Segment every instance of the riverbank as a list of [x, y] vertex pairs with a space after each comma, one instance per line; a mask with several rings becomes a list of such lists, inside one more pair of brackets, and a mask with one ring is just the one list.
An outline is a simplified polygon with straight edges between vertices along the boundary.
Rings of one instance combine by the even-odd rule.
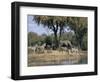
[[78, 64], [83, 64], [82, 60], [83, 62], [85, 59], [85, 63], [84, 64], [88, 63], [87, 62], [87, 52], [85, 51], [81, 51], [80, 53], [76, 54], [77, 53], [72, 53], [68, 54], [67, 52], [60, 52], [56, 50], [51, 51], [53, 52], [47, 53], [47, 52], [39, 54], [33, 53], [28, 54], [28, 66], [38, 66], [53, 65], [63, 65]]

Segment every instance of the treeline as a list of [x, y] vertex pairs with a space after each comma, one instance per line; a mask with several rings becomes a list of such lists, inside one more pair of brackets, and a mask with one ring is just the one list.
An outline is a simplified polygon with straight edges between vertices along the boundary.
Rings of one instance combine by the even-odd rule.
[[[33, 32], [29, 32], [28, 35], [28, 46], [34, 46], [36, 44], [41, 45], [45, 43], [51, 45], [55, 43], [55, 38], [53, 34], [49, 35], [44, 34], [40, 35], [37, 34]], [[81, 46], [79, 46], [80, 44], [78, 40], [80, 39], [77, 39], [75, 33], [71, 31], [70, 32], [66, 32], [62, 34], [61, 39], [60, 37], [59, 41], [66, 41], [66, 40], [70, 41], [73, 46], [78, 47], [79, 47], [83, 50], [87, 50], [87, 35], [84, 35], [81, 41]], [[58, 36], [59, 36], [59, 35], [58, 34]]]
[[[87, 50], [87, 40], [88, 36], [87, 38], [88, 22], [88, 18], [86, 17], [75, 17], [59, 16], [48, 16], [37, 15], [33, 16], [33, 22], [34, 20], [36, 24], [39, 25], [43, 25], [44, 29], [46, 27], [54, 33], [48, 36], [46, 35], [45, 34], [40, 36], [35, 33], [28, 33], [28, 45], [34, 45], [35, 43], [40, 44], [45, 43], [43, 42], [50, 44], [52, 43], [55, 44], [56, 48], [59, 47], [59, 43], [62, 39], [62, 41], [65, 40], [69, 40], [72, 44], [72, 45], [84, 50]], [[67, 30], [65, 33], [65, 29], [70, 30], [69, 33]]]

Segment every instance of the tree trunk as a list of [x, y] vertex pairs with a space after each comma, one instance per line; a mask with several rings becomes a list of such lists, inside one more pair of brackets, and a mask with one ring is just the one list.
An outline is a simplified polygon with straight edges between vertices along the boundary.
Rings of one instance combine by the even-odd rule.
[[57, 49], [58, 46], [58, 40], [57, 35], [57, 31], [54, 32], [55, 42], [54, 42]]
[[59, 38], [59, 43], [61, 38], [62, 34], [62, 30], [63, 30], [60, 26]]
[[82, 34], [76, 32], [75, 35], [76, 33], [76, 37], [77, 43], [79, 48], [81, 49], [81, 44], [83, 36], [79, 36]]
[[55, 38], [54, 42], [56, 49], [59, 45], [58, 44], [58, 38], [57, 34], [58, 30], [58, 25], [57, 23], [55, 27], [53, 24], [53, 26], [54, 38]]

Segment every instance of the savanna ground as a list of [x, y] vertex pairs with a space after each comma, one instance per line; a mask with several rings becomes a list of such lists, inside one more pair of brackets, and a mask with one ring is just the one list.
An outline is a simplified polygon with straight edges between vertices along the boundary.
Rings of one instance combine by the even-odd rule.
[[78, 53], [74, 53], [70, 52], [69, 55], [67, 52], [63, 51], [64, 52], [56, 50], [52, 50], [52, 52], [50, 51], [51, 52], [47, 52], [46, 49], [44, 53], [34, 53], [32, 50], [28, 49], [28, 66], [43, 66], [58, 65], [70, 65], [83, 64], [87, 64], [88, 63], [87, 60], [88, 56], [87, 58], [87, 51], [79, 51]]

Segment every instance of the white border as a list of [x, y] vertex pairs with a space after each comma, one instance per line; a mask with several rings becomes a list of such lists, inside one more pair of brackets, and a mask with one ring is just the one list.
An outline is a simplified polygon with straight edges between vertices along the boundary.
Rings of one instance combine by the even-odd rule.
[[[70, 73], [85, 72], [93, 72], [94, 70], [94, 11], [81, 10], [63, 9], [48, 8], [32, 7], [21, 7], [20, 10], [20, 74], [21, 76], [30, 75], [34, 75], [49, 74], [65, 73]], [[53, 15], [58, 16], [75, 16], [84, 17], [88, 17], [88, 64], [76, 65], [63, 65], [59, 66], [61, 65], [55, 66], [47, 66], [31, 67], [27, 67], [27, 16], [28, 14], [37, 15], [51, 15], [55, 16]]]

